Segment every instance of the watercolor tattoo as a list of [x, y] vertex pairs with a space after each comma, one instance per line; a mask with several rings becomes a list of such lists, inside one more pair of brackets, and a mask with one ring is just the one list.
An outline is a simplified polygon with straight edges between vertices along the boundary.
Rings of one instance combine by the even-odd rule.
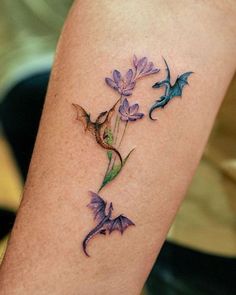
[[177, 77], [176, 81], [175, 81], [174, 85], [171, 85], [170, 80], [171, 79], [170, 75], [170, 71], [167, 63], [165, 59], [164, 60], [166, 66], [167, 76], [165, 80], [158, 82], [157, 82], [151, 87], [155, 88], [159, 88], [163, 86], [165, 87], [165, 91], [164, 95], [160, 97], [160, 99], [155, 102], [149, 111], [149, 118], [153, 120], [152, 113], [155, 109], [160, 108], [164, 108], [172, 98], [179, 96], [181, 97], [184, 86], [188, 85], [188, 77], [194, 72], [188, 72], [184, 73]]
[[107, 209], [107, 214], [106, 212], [107, 202], [106, 202], [97, 194], [93, 192], [90, 192], [91, 196], [91, 201], [88, 207], [92, 210], [94, 215], [94, 219], [98, 222], [97, 226], [88, 233], [83, 242], [83, 249], [85, 254], [89, 257], [89, 255], [87, 251], [86, 250], [87, 245], [90, 239], [92, 239], [95, 235], [100, 234], [106, 235], [107, 230], [110, 235], [114, 230], [118, 230], [122, 235], [126, 228], [134, 224], [131, 220], [123, 215], [122, 214], [117, 217], [113, 219], [111, 219], [112, 212], [113, 210], [113, 206], [112, 201], [109, 205]]
[[[126, 163], [134, 150], [134, 148], [129, 151], [127, 155], [123, 156], [120, 152], [120, 148], [123, 143], [128, 125], [132, 124], [144, 118], [145, 114], [139, 111], [139, 103], [130, 103], [129, 98], [133, 93], [139, 79], [159, 73], [160, 69], [156, 67], [145, 57], [139, 59], [134, 55], [131, 68], [122, 76], [118, 70], [114, 70], [111, 77], [105, 78], [105, 83], [115, 91], [119, 96], [111, 108], [100, 113], [96, 119], [92, 120], [90, 115], [82, 106], [72, 103], [77, 113], [76, 119], [84, 128], [85, 132], [89, 132], [95, 139], [98, 145], [106, 151], [107, 157], [107, 167], [103, 179], [96, 192], [89, 191], [91, 199], [88, 207], [92, 210], [96, 224], [94, 228], [87, 234], [82, 243], [83, 250], [86, 256], [90, 256], [87, 250], [88, 242], [98, 234], [102, 234], [111, 233], [116, 230], [122, 234], [129, 227], [135, 225], [133, 221], [121, 214], [114, 218], [112, 218], [113, 205], [111, 201], [108, 206], [100, 195], [101, 190], [114, 180], [123, 170]], [[165, 58], [164, 60], [166, 66], [167, 76], [165, 80], [156, 82], [152, 87], [157, 88], [165, 87], [165, 91], [163, 96], [153, 104], [149, 111], [149, 118], [153, 121], [152, 112], [158, 108], [164, 108], [174, 96], [181, 96], [184, 86], [188, 84], [188, 77], [194, 72], [187, 72], [177, 77], [175, 84], [171, 85], [170, 78], [170, 71]]]

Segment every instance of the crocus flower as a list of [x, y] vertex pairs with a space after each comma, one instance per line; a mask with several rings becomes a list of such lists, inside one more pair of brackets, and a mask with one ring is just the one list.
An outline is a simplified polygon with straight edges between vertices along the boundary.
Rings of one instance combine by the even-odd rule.
[[161, 70], [159, 69], [154, 67], [154, 65], [152, 62], [148, 62], [147, 56], [140, 59], [137, 58], [136, 55], [134, 55], [133, 60], [133, 65], [135, 69], [135, 80], [142, 77], [157, 73]]
[[160, 70], [157, 68], [155, 68], [153, 63], [147, 61], [149, 60], [145, 57], [138, 59], [134, 54], [133, 61], [133, 65], [134, 69], [129, 69], [123, 78], [121, 74], [118, 70], [113, 70], [112, 78], [105, 78], [105, 82], [108, 83], [106, 84], [115, 90], [118, 91], [119, 94], [123, 96], [128, 96], [132, 95], [132, 91], [134, 88], [136, 84], [137, 79], [153, 74], [158, 73]]
[[125, 98], [119, 108], [119, 112], [121, 116], [121, 120], [124, 121], [128, 122], [129, 121], [135, 121], [142, 118], [144, 115], [143, 113], [139, 113], [138, 110], [139, 110], [139, 106], [137, 103], [132, 105], [129, 105], [129, 103], [127, 99]]
[[131, 95], [136, 83], [133, 79], [133, 70], [131, 69], [129, 69], [126, 74], [125, 77], [122, 77], [120, 72], [118, 70], [114, 70], [113, 73], [113, 79], [109, 78], [105, 78], [105, 80], [108, 86], [109, 86], [120, 93], [121, 95], [125, 96], [129, 96]]

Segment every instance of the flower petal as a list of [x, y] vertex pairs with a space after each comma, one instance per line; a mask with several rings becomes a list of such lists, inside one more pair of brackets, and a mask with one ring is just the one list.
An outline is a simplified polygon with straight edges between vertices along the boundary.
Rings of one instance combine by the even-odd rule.
[[139, 75], [139, 77], [143, 77], [153, 74], [157, 73], [161, 70], [160, 69], [154, 68], [155, 69], [150, 69], [152, 70], [146, 71], [146, 70]]
[[119, 109], [119, 113], [122, 115], [126, 116], [126, 113], [123, 105], [120, 105], [118, 111]]
[[136, 121], [138, 119], [131, 117], [130, 118], [129, 116], [128, 121]]
[[105, 78], [105, 82], [108, 83], [106, 84], [112, 88], [117, 90], [118, 88], [116, 84], [113, 80], [109, 78]]
[[136, 113], [135, 116], [139, 118], [137, 119], [140, 119], [144, 117], [144, 113]]
[[129, 121], [129, 117], [127, 116], [125, 116], [121, 114], [120, 119], [123, 121]]
[[152, 68], [151, 74], [158, 73], [160, 70], [161, 69], [155, 68], [153, 70]]
[[113, 72], [113, 76], [114, 82], [118, 85], [121, 79], [121, 75], [119, 71], [118, 70], [114, 70]]
[[133, 64], [136, 69], [138, 64], [138, 60], [135, 54], [133, 57]]
[[145, 71], [146, 73], [151, 71], [154, 67], [154, 66], [153, 62], [149, 62], [146, 67]]
[[126, 113], [128, 113], [129, 107], [129, 103], [126, 97], [123, 101], [123, 104], [122, 104]]
[[143, 118], [144, 114], [142, 113], [136, 113], [135, 115], [131, 116], [130, 115], [130, 119], [132, 119], [132, 121], [133, 121]]
[[139, 105], [136, 103], [137, 104], [133, 104], [133, 105], [129, 107], [129, 111], [130, 115], [135, 115], [135, 113], [137, 113], [139, 109]]
[[131, 69], [129, 69], [126, 74], [126, 82], [128, 86], [131, 82], [133, 77], [133, 70]]
[[144, 70], [147, 64], [147, 59], [148, 58], [144, 57], [142, 58], [138, 61], [137, 68], [137, 72], [140, 73]]
[[126, 86], [125, 90], [133, 90], [136, 84], [135, 80], [134, 82], [132, 82], [128, 85]]
[[132, 91], [128, 90], [123, 90], [122, 93], [123, 96], [131, 96], [132, 95]]

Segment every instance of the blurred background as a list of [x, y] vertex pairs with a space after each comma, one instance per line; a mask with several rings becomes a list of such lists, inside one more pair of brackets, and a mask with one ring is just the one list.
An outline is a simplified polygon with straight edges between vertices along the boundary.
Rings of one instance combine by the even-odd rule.
[[[236, 76], [231, 84], [217, 118], [207, 146], [198, 169], [165, 243], [143, 290], [143, 295], [159, 294], [164, 295], [231, 295], [236, 294], [236, 146]], [[56, 45], [64, 20], [73, 1], [69, 0], [0, 0], [0, 157], [0, 264], [3, 257], [9, 234], [13, 226], [29, 164], [41, 114]]]

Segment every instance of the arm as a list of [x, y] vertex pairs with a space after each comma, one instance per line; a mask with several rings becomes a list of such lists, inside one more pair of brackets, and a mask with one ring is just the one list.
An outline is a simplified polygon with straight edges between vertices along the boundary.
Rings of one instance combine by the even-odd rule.
[[[235, 7], [226, 1], [222, 8], [214, 5], [220, 1], [201, 2], [197, 1], [112, 1], [85, 1], [75, 2], [65, 25], [58, 47], [54, 66], [32, 161], [24, 192], [24, 196], [1, 270], [0, 283], [1, 287], [0, 294], [138, 294], [142, 287], [163, 242], [170, 225], [182, 200], [200, 158], [218, 109], [234, 71], [235, 37], [234, 27]], [[94, 137], [94, 122], [100, 113], [111, 108], [117, 99], [117, 92], [104, 82], [104, 77], [110, 77], [112, 70], [117, 68], [125, 72], [130, 66], [130, 60], [134, 53], [138, 56], [147, 56], [161, 71], [138, 81], [130, 101], [139, 101], [140, 111], [146, 115], [127, 127], [125, 139], [119, 149], [123, 157], [135, 148], [119, 175], [99, 192], [100, 196], [114, 207], [114, 216], [124, 213], [136, 226], [129, 226], [121, 237], [118, 231], [108, 236], [98, 235], [88, 243], [90, 258], [82, 251], [82, 242], [91, 229], [101, 220], [94, 221], [91, 208], [85, 207], [91, 200], [88, 191], [97, 192], [107, 166], [107, 152]], [[196, 72], [189, 79], [189, 86], [184, 87], [182, 99], [177, 97], [171, 100], [163, 110], [157, 108], [152, 115], [158, 121], [151, 121], [148, 117], [148, 109], [163, 93], [163, 89], [151, 89], [152, 85], [166, 77], [165, 66], [161, 55], [168, 61], [173, 81], [181, 74], [188, 71]], [[91, 115], [90, 131], [84, 131], [84, 123], [78, 121], [73, 103], [80, 106]], [[108, 216], [111, 211], [107, 209], [100, 217]]]

